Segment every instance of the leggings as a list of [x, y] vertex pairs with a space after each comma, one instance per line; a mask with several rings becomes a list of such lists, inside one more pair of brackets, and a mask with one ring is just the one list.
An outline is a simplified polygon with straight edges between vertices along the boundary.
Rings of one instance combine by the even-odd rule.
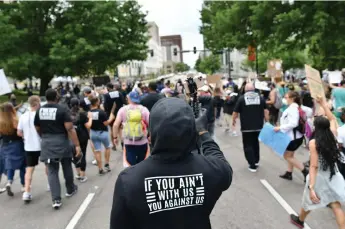
[[[24, 167], [20, 168], [20, 180], [22, 185], [24, 186], [25, 182], [25, 178], [26, 166], [22, 166]], [[12, 183], [14, 178], [15, 172], [16, 171], [12, 169], [8, 169], [7, 172], [7, 176], [9, 183], [13, 184]]]
[[75, 166], [76, 168], [80, 168], [81, 171], [85, 172], [86, 170], [86, 156], [87, 146], [88, 142], [86, 141], [87, 142], [80, 141], [80, 146], [82, 154], [83, 154], [81, 158], [76, 158], [75, 156], [73, 162], [74, 160]]

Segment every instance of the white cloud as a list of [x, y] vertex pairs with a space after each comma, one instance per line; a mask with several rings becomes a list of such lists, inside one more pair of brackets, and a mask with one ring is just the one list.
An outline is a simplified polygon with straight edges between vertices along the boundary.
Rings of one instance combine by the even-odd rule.
[[[159, 26], [160, 36], [180, 34], [182, 36], [183, 50], [193, 50], [194, 45], [198, 50], [203, 49], [203, 42], [202, 37], [199, 32], [199, 27], [201, 26], [200, 15], [200, 11], [202, 7], [203, 0], [138, 0], [139, 4], [143, 6], [143, 10], [148, 12], [147, 21], [153, 21]], [[184, 53], [183, 58], [185, 63], [192, 67], [194, 67], [195, 62], [198, 58], [198, 54], [190, 53]]]

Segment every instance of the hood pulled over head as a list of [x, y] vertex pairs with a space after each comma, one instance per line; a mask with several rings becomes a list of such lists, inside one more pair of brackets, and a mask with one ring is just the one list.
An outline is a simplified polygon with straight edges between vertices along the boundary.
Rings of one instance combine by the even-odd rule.
[[176, 98], [166, 98], [158, 101], [153, 107], [150, 114], [150, 121], [149, 128], [151, 139], [152, 148], [151, 153], [152, 155], [156, 155], [160, 158], [167, 160], [177, 160], [189, 154], [196, 146], [197, 138], [194, 115], [192, 109], [184, 100]]

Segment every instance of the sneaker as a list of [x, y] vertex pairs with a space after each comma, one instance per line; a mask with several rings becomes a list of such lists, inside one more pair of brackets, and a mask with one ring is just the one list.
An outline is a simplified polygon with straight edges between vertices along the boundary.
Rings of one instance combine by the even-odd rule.
[[113, 145], [112, 150], [115, 151], [117, 150], [116, 145]]
[[278, 176], [283, 179], [290, 180], [291, 182], [292, 178], [292, 173], [290, 172], [286, 172], [285, 174]]
[[94, 159], [92, 162], [93, 165], [97, 165], [97, 160]]
[[304, 222], [300, 221], [298, 216], [293, 214], [290, 215], [290, 220], [292, 224], [293, 224], [299, 228], [303, 229], [304, 227]]
[[57, 200], [53, 201], [52, 207], [56, 210], [58, 210], [62, 205], [62, 204], [61, 200]]
[[105, 174], [104, 170], [103, 169], [99, 169], [99, 175], [101, 176]]
[[254, 173], [257, 172], [257, 167], [255, 166], [249, 166], [248, 169], [249, 171]]
[[80, 177], [79, 181], [82, 183], [85, 183], [88, 179], [85, 175], [84, 177]]
[[25, 192], [25, 188], [24, 185], [21, 189], [21, 192], [24, 193]]
[[30, 193], [26, 192], [24, 192], [22, 198], [25, 203], [29, 203], [32, 199], [32, 195]]
[[258, 163], [256, 163], [255, 166], [258, 167], [261, 165]]
[[232, 134], [233, 137], [237, 137], [239, 135], [235, 132], [237, 131], [233, 131]]
[[0, 194], [5, 192], [6, 190], [6, 188], [0, 188]]
[[229, 128], [227, 128], [223, 131], [227, 133], [229, 132]]
[[11, 189], [11, 184], [8, 183], [6, 186], [6, 190], [8, 195], [9, 196], [13, 197], [14, 195], [14, 194]]
[[66, 193], [65, 196], [67, 197], [71, 197], [76, 194], [78, 190], [78, 186], [76, 184], [74, 190], [72, 193]]
[[75, 179], [80, 180], [81, 178], [81, 177], [78, 173], [75, 177]]
[[104, 169], [106, 173], [107, 172], [110, 172], [111, 170], [109, 166], [109, 164], [106, 164]]

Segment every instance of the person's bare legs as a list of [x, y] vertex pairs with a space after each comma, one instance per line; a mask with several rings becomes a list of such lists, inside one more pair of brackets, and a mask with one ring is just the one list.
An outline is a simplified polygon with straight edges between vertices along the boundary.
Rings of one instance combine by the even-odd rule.
[[35, 167], [28, 167], [26, 168], [25, 179], [25, 192], [30, 193], [31, 191], [32, 176], [34, 171]]
[[300, 211], [299, 218], [300, 221], [304, 222], [306, 218], [310, 212], [311, 211], [306, 211], [302, 208]]
[[336, 219], [336, 221], [338, 225], [339, 229], [345, 229], [345, 215], [343, 209], [341, 208], [341, 204], [338, 202], [333, 202], [335, 203], [331, 203], [330, 206], [332, 209]]
[[110, 148], [106, 148], [105, 151], [105, 164], [108, 164], [109, 166], [110, 156]]
[[95, 151], [94, 155], [97, 162], [97, 165], [100, 171], [103, 167], [102, 164], [102, 158], [101, 151]]
[[284, 154], [284, 158], [288, 163], [288, 170], [286, 171], [291, 172], [293, 171], [293, 167], [295, 167], [302, 171], [304, 169], [304, 165], [300, 162], [294, 157], [294, 152], [290, 151], [286, 151]]

